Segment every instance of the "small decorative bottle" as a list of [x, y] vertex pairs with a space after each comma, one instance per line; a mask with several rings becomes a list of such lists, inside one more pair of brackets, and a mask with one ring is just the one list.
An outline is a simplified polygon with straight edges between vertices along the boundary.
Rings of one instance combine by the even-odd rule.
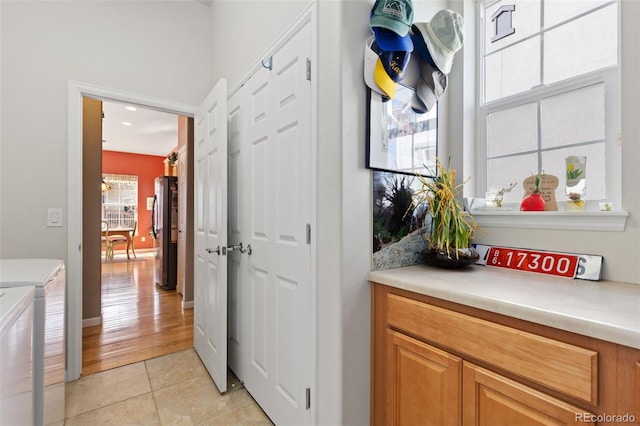
[[566, 194], [569, 199], [565, 205], [565, 209], [571, 211], [581, 211], [585, 210], [585, 203], [584, 198], [586, 194], [586, 156], [570, 156], [565, 159], [566, 167]]

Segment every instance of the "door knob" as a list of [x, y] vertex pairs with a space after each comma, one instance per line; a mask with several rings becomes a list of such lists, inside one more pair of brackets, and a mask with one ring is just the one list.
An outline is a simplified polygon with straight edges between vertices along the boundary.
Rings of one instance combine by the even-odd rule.
[[245, 249], [242, 242], [241, 242], [237, 245], [231, 245], [227, 246], [227, 250], [230, 252], [237, 250], [241, 253], [246, 253], [251, 256], [252, 250], [250, 243]]
[[210, 248], [206, 248], [205, 251], [208, 253], [214, 253], [214, 252], [218, 254], [219, 256], [221, 253], [219, 244], [215, 249]]

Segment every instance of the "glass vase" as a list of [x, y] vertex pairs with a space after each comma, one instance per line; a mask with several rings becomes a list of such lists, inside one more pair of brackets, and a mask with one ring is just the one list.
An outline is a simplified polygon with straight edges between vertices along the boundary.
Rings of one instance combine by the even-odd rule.
[[586, 194], [586, 156], [570, 156], [565, 159], [566, 181], [565, 193], [569, 199], [567, 201], [565, 205], [565, 210], [580, 211], [585, 210], [585, 202], [584, 198]]

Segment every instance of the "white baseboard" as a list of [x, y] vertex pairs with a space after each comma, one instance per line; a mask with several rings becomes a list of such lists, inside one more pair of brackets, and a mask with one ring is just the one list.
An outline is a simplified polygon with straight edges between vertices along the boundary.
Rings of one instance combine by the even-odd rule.
[[82, 322], [82, 328], [99, 325], [102, 324], [102, 317], [100, 316], [98, 317], [83, 319]]
[[193, 309], [194, 307], [194, 301], [184, 301], [183, 299], [182, 304], [182, 308], [185, 309]]

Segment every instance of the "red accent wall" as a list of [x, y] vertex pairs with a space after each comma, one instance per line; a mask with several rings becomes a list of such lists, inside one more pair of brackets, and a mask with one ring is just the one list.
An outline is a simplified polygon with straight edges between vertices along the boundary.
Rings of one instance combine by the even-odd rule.
[[[154, 179], [164, 174], [164, 164], [165, 156], [159, 156], [135, 154], [123, 152], [105, 151], [102, 154], [102, 169], [103, 173], [138, 175], [138, 229], [134, 241], [135, 248], [153, 248], [153, 241], [148, 234], [151, 224], [151, 211], [148, 211], [146, 203], [147, 197], [154, 197]], [[145, 241], [141, 242], [144, 236]]]

